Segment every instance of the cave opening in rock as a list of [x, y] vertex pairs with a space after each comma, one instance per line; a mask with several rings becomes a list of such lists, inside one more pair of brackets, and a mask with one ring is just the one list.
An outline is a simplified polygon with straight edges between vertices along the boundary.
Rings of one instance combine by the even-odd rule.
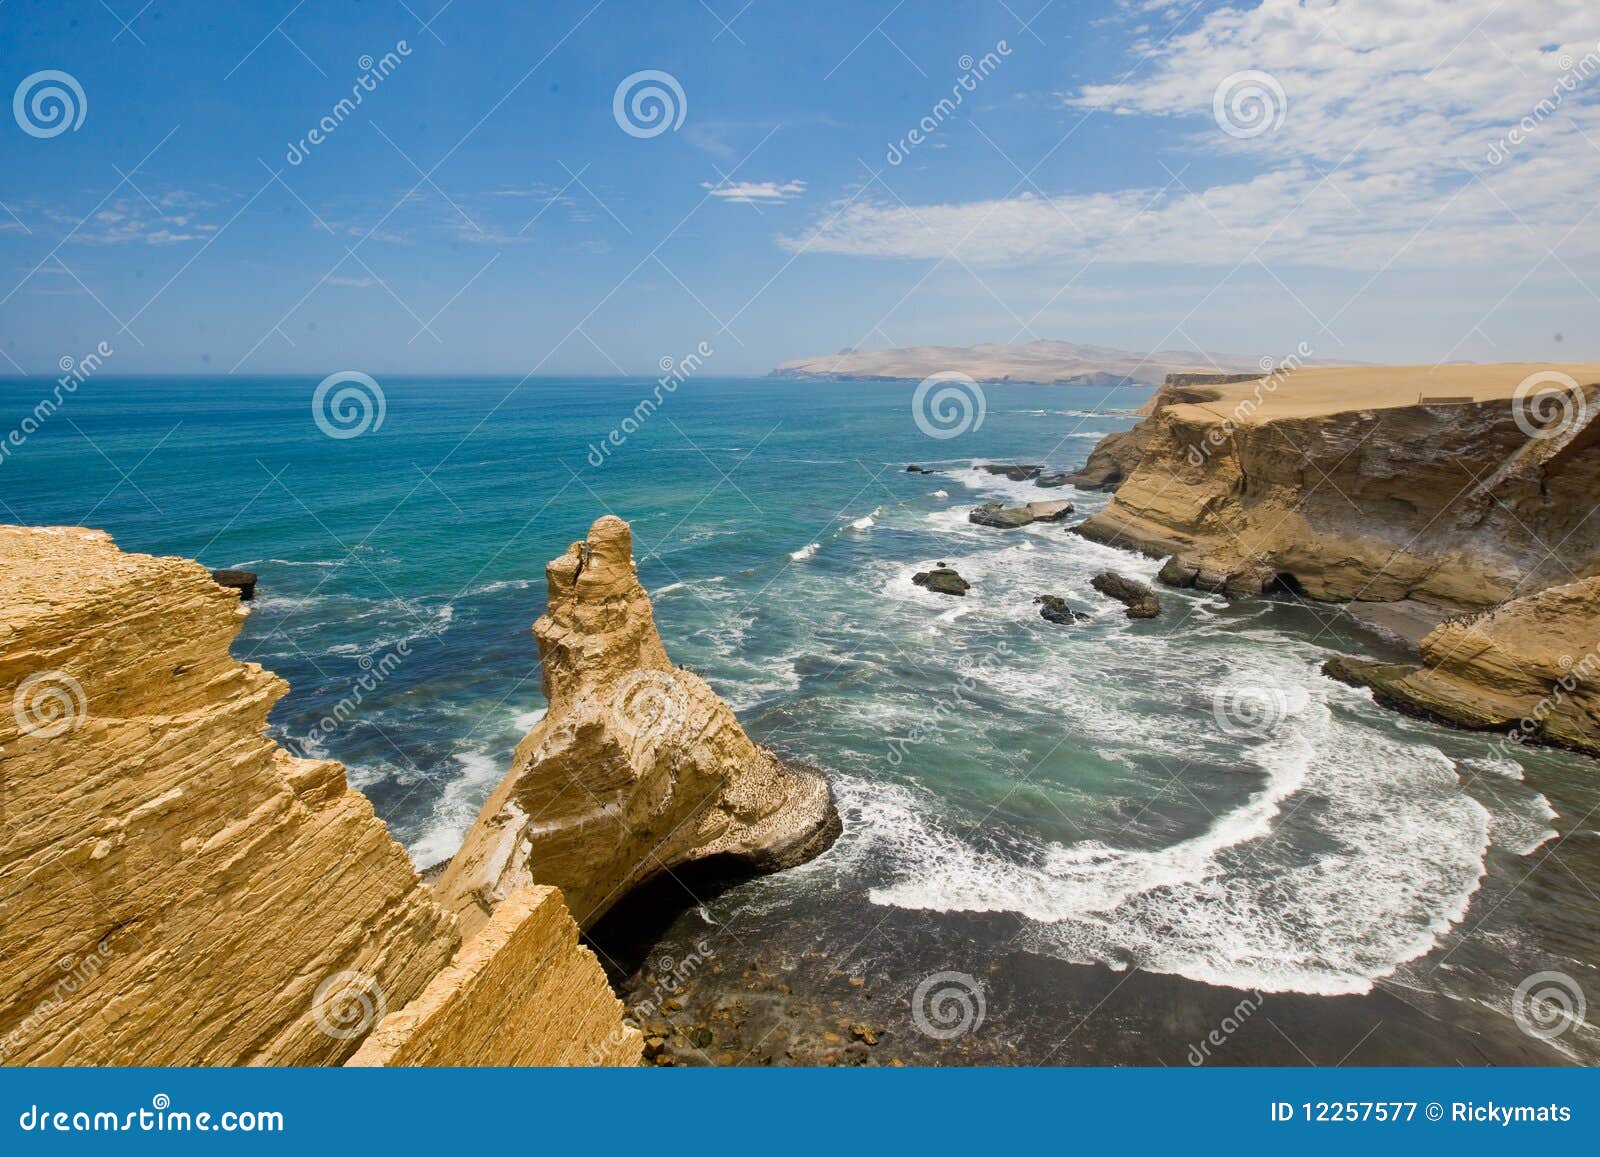
[[[745, 857], [724, 853], [658, 873], [629, 892], [583, 935], [583, 942], [596, 952], [611, 984], [616, 988], [643, 965], [656, 943], [683, 913], [707, 903], [737, 885], [762, 874]], [[707, 925], [708, 935], [716, 929]]]
[[1268, 592], [1286, 593], [1297, 596], [1303, 596], [1305, 592], [1303, 585], [1295, 575], [1289, 572], [1278, 572], [1267, 586]]

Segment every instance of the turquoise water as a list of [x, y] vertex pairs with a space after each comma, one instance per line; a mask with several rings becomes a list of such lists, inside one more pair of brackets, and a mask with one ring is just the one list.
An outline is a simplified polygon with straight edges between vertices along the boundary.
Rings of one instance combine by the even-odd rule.
[[[1087, 513], [1106, 498], [999, 480], [971, 468], [986, 459], [1078, 466], [1100, 435], [1128, 427], [1144, 391], [990, 386], [982, 427], [945, 440], [928, 436], [913, 418], [910, 385], [690, 379], [606, 453], [597, 449], [654, 385], [637, 379], [385, 379], [383, 424], [352, 438], [330, 438], [314, 420], [311, 379], [95, 379], [85, 384], [0, 464], [0, 516], [11, 522], [101, 526], [125, 548], [259, 571], [260, 591], [234, 653], [280, 673], [293, 687], [272, 717], [283, 741], [341, 761], [421, 867], [447, 857], [543, 704], [530, 625], [543, 608], [543, 566], [607, 511], [633, 523], [637, 562], [670, 654], [708, 677], [758, 739], [833, 776], [848, 830], [832, 853], [796, 872], [744, 885], [701, 907], [696, 919], [779, 938], [803, 926], [808, 946], [859, 952], [886, 919], [899, 938], [881, 965], [895, 985], [950, 965], [949, 929], [975, 912], [1002, 922], [1006, 952], [1274, 993], [1362, 994], [1384, 984], [1490, 1011], [1510, 1030], [1513, 989], [1527, 973], [1560, 966], [1594, 980], [1594, 897], [1562, 884], [1549, 853], [1594, 858], [1592, 764], [1551, 753], [1498, 759], [1487, 741], [1394, 717], [1316, 671], [1330, 650], [1381, 654], [1386, 644], [1320, 607], [1162, 591], [1166, 614], [1135, 625], [1088, 587], [1107, 566], [1149, 579], [1158, 564], [1040, 524], [1009, 533], [969, 525], [965, 513], [981, 499], [1070, 497]], [[942, 560], [975, 584], [960, 601], [920, 591], [911, 573]], [[0, 415], [14, 427], [45, 387], [15, 380], [0, 385]], [[1093, 619], [1070, 629], [1043, 622], [1032, 599], [1058, 593]], [[1593, 1046], [1584, 1029], [1551, 1046], [1582, 1058]], [[1049, 1023], [1048, 994], [1033, 993], [1027, 1021]], [[1543, 864], [1537, 898], [1512, 886]], [[904, 473], [908, 461], [938, 466], [935, 477]], [[353, 703], [360, 678], [383, 675]]]

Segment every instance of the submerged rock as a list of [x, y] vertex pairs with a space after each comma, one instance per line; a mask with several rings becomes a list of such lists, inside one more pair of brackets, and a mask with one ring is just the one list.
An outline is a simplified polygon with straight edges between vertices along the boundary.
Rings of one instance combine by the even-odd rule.
[[938, 472], [921, 466], [917, 464], [910, 464], [905, 467], [905, 472], [916, 474], [934, 474]]
[[941, 565], [935, 569], [914, 574], [913, 583], [936, 593], [963, 597], [971, 585], [952, 568]]
[[1096, 575], [1090, 583], [1098, 592], [1125, 604], [1127, 617], [1135, 619], [1152, 618], [1160, 613], [1160, 602], [1153, 590], [1145, 584], [1111, 571], [1107, 571]]
[[1040, 465], [988, 463], [980, 465], [976, 468], [988, 474], [1005, 477], [1012, 481], [1026, 481], [1038, 478], [1044, 472], [1044, 467]]
[[1072, 475], [1066, 473], [1043, 474], [1034, 480], [1036, 486], [1043, 488], [1060, 488], [1071, 483]]
[[1076, 611], [1061, 597], [1052, 595], [1042, 595], [1035, 598], [1035, 603], [1041, 606], [1040, 613], [1041, 617], [1053, 623], [1069, 625], [1081, 621], [1087, 621], [1091, 618], [1088, 614]]
[[439, 894], [470, 932], [510, 890], [528, 883], [559, 885], [579, 925], [587, 929], [632, 888], [679, 865], [718, 857], [757, 872], [793, 866], [826, 850], [841, 829], [829, 786], [820, 772], [787, 765], [747, 737], [733, 714], [701, 677], [670, 662], [654, 623], [651, 604], [635, 573], [629, 524], [610, 515], [595, 522], [587, 537], [547, 566], [548, 610], [535, 624], [548, 712], [517, 747], [510, 772], [488, 800], [439, 884]]

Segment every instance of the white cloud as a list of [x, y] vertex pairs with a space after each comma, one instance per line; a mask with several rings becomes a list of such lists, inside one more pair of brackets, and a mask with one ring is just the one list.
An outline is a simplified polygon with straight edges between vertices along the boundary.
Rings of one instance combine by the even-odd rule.
[[806, 187], [806, 181], [797, 179], [781, 184], [771, 181], [756, 182], [746, 181], [735, 182], [725, 181], [715, 183], [702, 182], [701, 187], [709, 191], [710, 195], [731, 203], [750, 204], [761, 204], [778, 203], [790, 200], [802, 194]]
[[[1231, 266], [1250, 259], [1374, 271], [1389, 266], [1454, 267], [1519, 262], [1522, 269], [1555, 249], [1564, 260], [1600, 251], [1600, 221], [1591, 218], [1600, 163], [1600, 25], [1592, 0], [1303, 0], [1265, 0], [1256, 7], [1216, 9], [1201, 16], [1154, 2], [1138, 8], [1171, 16], [1131, 44], [1128, 75], [1065, 94], [1062, 155], [1071, 156], [1073, 126], [1084, 118], [1109, 115], [1169, 119], [1184, 130], [1165, 162], [1171, 177], [1163, 186], [1055, 196], [1013, 190], [982, 202], [906, 205], [895, 196], [861, 198], [783, 242], [790, 249], [896, 258], [940, 258], [951, 252], [969, 264], [1093, 259], [1106, 264], [1157, 263]], [[1224, 133], [1213, 116], [1213, 98], [1224, 78], [1245, 71], [1267, 72], [1281, 87], [1288, 105], [1278, 129], [1243, 139]], [[1207, 187], [1185, 172], [1189, 153], [1224, 154], [1254, 173]], [[1013, 158], [1026, 171], [1034, 158]]]

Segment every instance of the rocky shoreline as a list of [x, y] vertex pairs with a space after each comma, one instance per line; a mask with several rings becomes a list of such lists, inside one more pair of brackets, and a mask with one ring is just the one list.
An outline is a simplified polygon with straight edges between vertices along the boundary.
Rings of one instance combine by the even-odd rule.
[[[1437, 368], [1365, 367], [1304, 368], [1257, 377], [1173, 375], [1157, 394], [1138, 427], [1103, 438], [1071, 481], [1078, 489], [1112, 491], [1112, 502], [1073, 530], [1094, 541], [1165, 559], [1159, 581], [1239, 598], [1265, 594], [1330, 604], [1415, 648], [1421, 663], [1393, 668], [1336, 658], [1328, 673], [1373, 690], [1381, 703], [1451, 725], [1503, 733], [1507, 743], [1545, 744], [1600, 755], [1600, 698], [1594, 690], [1600, 655], [1600, 535], [1585, 497], [1600, 492], [1600, 367], [1508, 365]], [[1569, 392], [1529, 400], [1522, 384], [1552, 377], [1572, 382]], [[1448, 406], [1421, 394], [1451, 395]]]

